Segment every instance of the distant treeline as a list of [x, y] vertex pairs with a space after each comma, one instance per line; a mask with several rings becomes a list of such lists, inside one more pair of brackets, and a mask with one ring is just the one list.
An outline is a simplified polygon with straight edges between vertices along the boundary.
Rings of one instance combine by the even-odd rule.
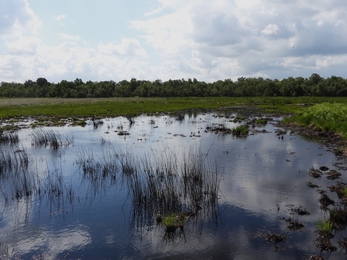
[[157, 80], [153, 81], [132, 79], [130, 81], [124, 80], [118, 82], [110, 81], [106, 81], [94, 82], [90, 81], [84, 82], [80, 79], [69, 81], [63, 80], [58, 83], [50, 83], [44, 78], [38, 78], [36, 81], [28, 80], [23, 83], [13, 83], [2, 82], [0, 86], [0, 97], [51, 97], [72, 98], [115, 97], [183, 97], [226, 96], [234, 97], [247, 96], [347, 96], [347, 79], [335, 76], [324, 78], [314, 72], [309, 78], [297, 77], [295, 78], [291, 77], [280, 80], [275, 80], [260, 78], [238, 78], [235, 82], [229, 79], [208, 83], [194, 79], [178, 79], [165, 81]]

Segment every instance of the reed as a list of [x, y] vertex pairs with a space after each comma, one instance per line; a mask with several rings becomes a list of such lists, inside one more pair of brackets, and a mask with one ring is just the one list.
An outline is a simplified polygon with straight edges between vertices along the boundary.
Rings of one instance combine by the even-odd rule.
[[134, 117], [133, 117], [129, 115], [125, 117], [128, 119], [129, 123], [129, 127], [130, 129], [133, 125], [134, 123], [135, 125], [135, 121]]
[[158, 213], [168, 216], [171, 214], [179, 215], [186, 214], [191, 217], [200, 215], [201, 219], [205, 217], [209, 218], [216, 208], [219, 188], [219, 172], [216, 166], [212, 167], [208, 165], [206, 157], [201, 151], [191, 151], [184, 154], [183, 155], [170, 149], [162, 151], [154, 151], [151, 158], [148, 156], [142, 159], [141, 175], [137, 174], [136, 186], [132, 183], [132, 198], [136, 199], [134, 210], [134, 214], [137, 220], [147, 222], [151, 222]]
[[141, 227], [155, 221], [155, 217], [160, 213], [167, 217], [171, 214], [193, 217], [198, 216], [202, 219], [209, 218], [214, 215], [218, 204], [219, 181], [220, 171], [216, 164], [212, 164], [204, 153], [200, 151], [189, 151], [185, 153], [179, 152], [169, 148], [153, 150], [148, 154], [142, 157], [137, 157], [130, 152], [117, 151], [112, 147], [107, 153], [105, 153], [99, 158], [91, 152], [81, 151], [77, 156], [76, 162], [79, 166], [85, 180], [88, 180], [93, 188], [94, 192], [100, 191], [100, 187], [105, 188], [106, 184], [113, 185], [118, 177], [120, 177], [121, 182], [127, 189], [133, 206], [132, 210], [133, 222], [136, 226]]
[[45, 147], [49, 146], [51, 149], [56, 150], [61, 147], [63, 146], [67, 146], [73, 143], [73, 136], [68, 135], [64, 137], [52, 130], [44, 130], [41, 128], [39, 128], [34, 130], [31, 134], [32, 140], [32, 145], [35, 146], [39, 147], [43, 146]]
[[28, 170], [29, 160], [27, 153], [24, 149], [19, 149], [9, 148], [11, 149], [0, 150], [0, 175], [5, 175]]
[[4, 131], [0, 130], [0, 143], [11, 144], [9, 145], [16, 144], [20, 141], [19, 140], [18, 133], [14, 131]]
[[[35, 190], [35, 184], [33, 176], [29, 173], [28, 169], [29, 165], [29, 159], [26, 151], [23, 149], [20, 150], [11, 148], [12, 149], [0, 150], [0, 166], [1, 186], [4, 185], [3, 194], [5, 198], [14, 198], [18, 200], [24, 197], [29, 197]], [[9, 192], [5, 194], [4, 190]]]
[[98, 127], [103, 125], [104, 124], [103, 120], [92, 120], [93, 124], [93, 128], [96, 129], [98, 129]]
[[92, 153], [94, 152], [90, 151], [82, 150], [77, 155], [76, 163], [79, 165], [85, 177], [90, 178], [92, 181], [97, 179], [110, 177], [111, 179], [115, 179], [119, 170], [119, 164], [117, 160], [118, 154], [112, 150], [107, 152], [103, 154], [101, 158], [99, 158]]

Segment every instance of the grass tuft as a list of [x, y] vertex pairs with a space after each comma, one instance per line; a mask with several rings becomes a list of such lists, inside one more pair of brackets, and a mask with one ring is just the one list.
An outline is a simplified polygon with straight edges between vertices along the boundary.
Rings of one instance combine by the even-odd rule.
[[238, 137], [243, 136], [247, 136], [249, 131], [248, 126], [244, 125], [239, 125], [241, 126], [238, 126], [232, 129], [232, 133], [233, 135]]
[[332, 230], [333, 226], [333, 224], [328, 220], [324, 220], [326, 221], [320, 221], [316, 222], [316, 226], [318, 230], [318, 231], [323, 232], [330, 232]]

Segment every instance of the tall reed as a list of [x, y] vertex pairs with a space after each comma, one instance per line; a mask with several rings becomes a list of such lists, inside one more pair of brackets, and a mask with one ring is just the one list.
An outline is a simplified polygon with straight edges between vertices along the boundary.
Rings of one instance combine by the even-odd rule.
[[34, 130], [31, 134], [32, 140], [32, 144], [39, 147], [42, 146], [46, 147], [49, 146], [50, 148], [55, 150], [65, 145], [65, 146], [70, 145], [73, 141], [73, 136], [69, 136], [63, 137], [58, 133], [52, 130], [45, 130], [41, 128], [39, 128]]
[[0, 129], [0, 143], [11, 144], [17, 144], [19, 141], [18, 133], [17, 132], [9, 131], [5, 131], [5, 132]]
[[123, 152], [112, 149], [105, 153], [99, 158], [91, 152], [81, 151], [77, 156], [76, 162], [78, 163], [85, 180], [90, 181], [92, 187], [95, 193], [100, 192], [101, 188], [109, 187], [115, 184], [110, 181], [115, 180], [120, 176], [121, 184], [127, 188], [132, 202], [132, 209], [133, 223], [140, 227], [148, 224], [153, 223], [157, 214], [185, 214], [192, 217], [199, 216], [200, 219], [209, 218], [216, 215], [218, 203], [219, 182], [220, 171], [216, 164], [211, 162], [207, 155], [198, 150], [191, 150], [183, 153], [167, 147], [159, 150], [153, 150], [141, 157], [137, 157], [132, 153], [127, 151]]
[[[19, 150], [19, 149], [10, 148], [5, 150], [0, 150], [0, 178], [1, 176], [0, 187], [2, 188], [3, 194], [5, 198], [9, 197], [19, 199], [30, 196], [35, 190], [35, 183], [32, 174], [30, 174], [28, 170], [29, 164], [29, 158], [27, 152], [23, 149]], [[8, 193], [4, 193], [5, 189]]]

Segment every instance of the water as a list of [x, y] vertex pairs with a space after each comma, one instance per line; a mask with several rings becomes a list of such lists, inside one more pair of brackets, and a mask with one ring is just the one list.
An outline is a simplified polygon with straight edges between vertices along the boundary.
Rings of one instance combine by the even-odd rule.
[[[343, 181], [346, 172], [334, 166], [339, 159], [319, 142], [310, 142], [295, 134], [285, 133], [281, 139], [276, 134], [275, 121], [251, 129], [251, 135], [245, 138], [236, 138], [229, 134], [206, 131], [206, 127], [221, 125], [232, 128], [240, 124], [233, 122], [235, 112], [217, 113], [207, 113], [194, 112], [174, 116], [162, 115], [136, 117], [133, 125], [124, 117], [101, 119], [102, 123], [89, 121], [87, 126], [44, 127], [44, 131], [52, 131], [59, 134], [63, 146], [55, 150], [48, 146], [35, 145], [33, 139], [34, 129], [23, 129], [18, 132], [20, 142], [14, 145], [2, 144], [1, 151], [17, 157], [25, 151], [28, 156], [28, 170], [20, 176], [21, 169], [12, 170], [11, 174], [1, 174], [0, 218], [0, 250], [2, 258], [89, 259], [259, 259], [304, 259], [314, 254], [333, 259], [346, 258], [345, 251], [340, 249], [337, 242], [346, 235], [344, 230], [335, 232], [335, 238], [330, 241], [338, 249], [330, 254], [316, 247], [317, 232], [316, 222], [329, 219], [329, 211], [320, 209], [318, 188], [308, 188], [306, 183], [311, 180], [337, 202], [337, 195], [329, 191], [328, 186], [337, 183], [323, 176], [318, 180], [307, 175], [311, 167], [317, 169], [322, 166], [338, 170], [342, 175], [339, 181]], [[147, 159], [153, 164], [163, 165], [171, 160], [178, 171], [186, 158], [187, 162], [194, 159], [188, 155], [200, 155], [211, 173], [218, 172], [219, 187], [217, 201], [203, 200], [195, 215], [187, 219], [182, 230], [178, 228], [175, 232], [166, 232], [165, 225], [156, 223], [155, 218], [158, 213], [155, 208], [149, 210], [139, 206], [140, 202], [135, 200], [128, 177], [112, 168], [107, 176], [102, 177], [101, 167], [106, 164], [121, 169], [118, 162], [127, 162], [139, 170]], [[84, 174], [80, 159], [100, 164], [93, 170], [94, 174]], [[298, 230], [289, 230], [287, 220], [290, 216], [305, 226]], [[281, 234], [286, 240], [277, 243], [269, 241], [269, 234]], [[182, 210], [191, 211], [194, 207], [191, 201], [183, 201]], [[298, 208], [305, 209], [311, 215], [299, 216], [293, 210]], [[20, 193], [26, 183], [29, 193]], [[119, 136], [120, 132], [130, 134]], [[268, 132], [258, 132], [264, 129]]]

